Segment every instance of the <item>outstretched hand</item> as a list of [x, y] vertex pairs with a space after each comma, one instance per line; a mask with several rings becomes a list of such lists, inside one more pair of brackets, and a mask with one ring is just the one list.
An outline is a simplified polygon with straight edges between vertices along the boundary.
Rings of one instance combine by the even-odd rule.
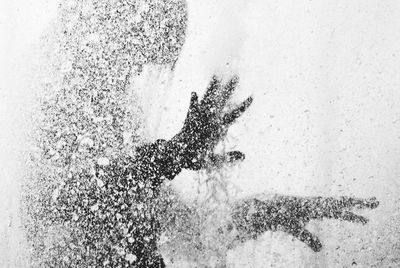
[[342, 220], [357, 223], [366, 224], [368, 219], [353, 212], [351, 210], [355, 208], [360, 209], [375, 209], [380, 203], [374, 198], [363, 199], [361, 198], [343, 197], [335, 198], [314, 197], [308, 198], [280, 196], [274, 199], [262, 201], [255, 198], [247, 200], [237, 205], [234, 211], [233, 216], [234, 223], [239, 233], [239, 239], [242, 241], [255, 238], [268, 230], [275, 231], [280, 230], [292, 235], [309, 246], [313, 251], [317, 252], [321, 250], [322, 245], [318, 237], [305, 228], [309, 221], [314, 219], [321, 220], [325, 218]]
[[248, 98], [238, 106], [229, 111], [225, 111], [226, 105], [237, 85], [238, 81], [238, 77], [232, 78], [226, 85], [222, 85], [220, 80], [214, 76], [202, 100], [198, 103], [198, 97], [196, 93], [192, 92], [189, 110], [182, 130], [171, 140], [181, 148], [179, 155], [182, 167], [194, 170], [198, 170], [204, 168], [208, 165], [215, 166], [219, 166], [224, 163], [228, 163], [244, 159], [244, 154], [239, 151], [233, 151], [220, 155], [213, 153], [214, 148], [226, 133], [230, 125], [249, 107], [252, 102], [252, 97]]

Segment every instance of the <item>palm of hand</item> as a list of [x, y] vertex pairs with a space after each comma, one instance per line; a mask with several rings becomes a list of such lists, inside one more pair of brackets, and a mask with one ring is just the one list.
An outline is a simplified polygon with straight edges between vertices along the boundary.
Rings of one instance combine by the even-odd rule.
[[221, 85], [221, 81], [214, 76], [202, 100], [198, 102], [197, 94], [193, 91], [188, 113], [182, 130], [171, 140], [181, 148], [180, 156], [182, 160], [182, 167], [197, 170], [205, 167], [208, 165], [218, 166], [223, 163], [244, 159], [244, 154], [238, 151], [229, 152], [224, 155], [218, 155], [213, 153], [214, 148], [226, 133], [230, 125], [249, 107], [252, 102], [251, 96], [235, 108], [228, 112], [223, 111], [238, 82], [238, 78], [234, 77], [224, 86]]

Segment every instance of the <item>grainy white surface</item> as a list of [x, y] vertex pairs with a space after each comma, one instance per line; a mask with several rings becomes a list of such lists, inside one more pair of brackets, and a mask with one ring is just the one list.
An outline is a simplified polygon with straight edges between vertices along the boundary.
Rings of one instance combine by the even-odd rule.
[[[365, 226], [335, 221], [313, 222], [310, 228], [320, 236], [325, 248], [319, 253], [313, 253], [301, 243], [281, 233], [268, 233], [257, 241], [247, 243], [228, 254], [232, 267], [393, 267], [400, 265], [399, 195], [400, 191], [400, 36], [400, 4], [396, 1], [262, 1], [234, 1], [190, 0], [189, 5], [189, 25], [186, 43], [173, 75], [161, 70], [159, 81], [171, 81], [166, 85], [155, 80], [151, 84], [155, 89], [159, 82], [161, 90], [146, 92], [152, 99], [148, 120], [150, 137], [171, 137], [180, 127], [186, 112], [191, 91], [203, 92], [212, 74], [222, 74], [226, 80], [233, 73], [239, 74], [241, 80], [236, 101], [252, 93], [255, 100], [253, 105], [231, 130], [228, 146], [235, 146], [246, 153], [246, 160], [231, 173], [231, 180], [241, 191], [238, 196], [248, 196], [263, 192], [274, 192], [304, 196], [313, 195], [335, 196], [340, 195], [352, 195], [360, 197], [376, 196], [382, 202], [378, 209], [364, 213], [371, 221]], [[21, 0], [1, 5], [0, 30], [1, 34], [0, 135], [0, 213], [5, 216], [0, 219], [0, 267], [14, 267], [23, 254], [23, 240], [15, 229], [18, 205], [18, 168], [21, 164], [19, 152], [24, 149], [21, 140], [26, 129], [24, 112], [30, 96], [29, 87], [20, 79], [30, 58], [29, 49], [54, 15], [55, 4], [44, 0], [34, 2]], [[191, 173], [184, 173], [173, 183], [185, 199], [190, 200], [196, 193], [196, 182]], [[143, 75], [154, 75], [159, 68], [149, 67]], [[138, 88], [151, 86], [144, 82]]]

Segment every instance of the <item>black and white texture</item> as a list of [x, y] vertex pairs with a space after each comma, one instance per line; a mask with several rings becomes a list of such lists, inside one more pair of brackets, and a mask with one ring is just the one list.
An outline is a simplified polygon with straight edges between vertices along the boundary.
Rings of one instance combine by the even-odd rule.
[[[172, 120], [184, 127], [173, 136], [162, 135], [160, 141], [146, 135], [145, 126], [147, 112], [142, 109], [135, 82], [135, 77], [141, 77], [149, 66], [163, 66], [173, 74], [178, 66], [181, 51], [188, 38], [186, 29], [191, 16], [185, 3], [178, 1], [88, 1], [72, 1], [60, 5], [57, 19], [51, 32], [42, 41], [47, 45], [43, 71], [51, 74], [34, 89], [39, 89], [40, 111], [34, 116], [38, 122], [36, 130], [30, 135], [34, 140], [31, 155], [30, 169], [23, 186], [23, 221], [31, 251], [29, 265], [34, 266], [100, 266], [121, 267], [133, 265], [141, 267], [162, 267], [164, 260], [170, 266], [226, 267], [231, 252], [245, 252], [242, 245], [252, 243], [267, 233], [282, 233], [301, 241], [293, 247], [309, 249], [309, 255], [333, 252], [325, 236], [315, 229], [315, 220], [332, 219], [356, 223], [357, 230], [368, 229], [367, 218], [358, 214], [354, 209], [373, 209], [379, 205], [375, 198], [336, 197], [305, 197], [320, 194], [314, 190], [298, 195], [250, 196], [236, 199], [227, 192], [222, 193], [227, 199], [216, 202], [186, 202], [166, 184], [185, 169], [200, 171], [200, 177], [208, 182], [222, 184], [211, 189], [211, 200], [227, 189], [223, 183], [231, 180], [229, 170], [240, 168], [233, 164], [252, 165], [253, 174], [241, 173], [240, 179], [250, 185], [258, 185], [252, 181], [255, 176], [266, 182], [273, 180], [263, 172], [266, 168], [255, 165], [259, 161], [266, 167], [275, 160], [262, 158], [253, 161], [259, 150], [214, 150], [226, 137], [231, 138], [227, 128], [252, 104], [253, 97], [235, 106], [229, 101], [238, 82], [238, 77], [224, 82], [215, 76], [201, 99], [193, 92], [186, 120]], [[238, 143], [249, 142], [264, 148], [269, 136], [264, 131], [262, 142], [252, 140], [253, 135], [266, 130], [261, 126], [262, 131], [252, 126], [248, 134], [235, 137]], [[248, 119], [254, 117], [254, 108], [243, 115]], [[201, 87], [193, 82], [189, 91], [197, 90]], [[354, 195], [352, 190], [333, 195]], [[263, 98], [256, 94], [254, 98], [255, 102]], [[373, 192], [359, 196], [375, 196]], [[256, 67], [243, 72], [257, 71]], [[240, 119], [236, 127], [244, 123]], [[357, 265], [358, 259], [350, 264]], [[286, 169], [284, 160], [282, 170]], [[346, 244], [346, 239], [339, 244]]]
[[[124, 207], [118, 195], [118, 187], [108, 192], [104, 190], [108, 182], [98, 176], [97, 166], [108, 166], [113, 159], [126, 158], [140, 142], [141, 111], [129, 91], [130, 76], [139, 74], [144, 64], [174, 64], [184, 40], [187, 16], [184, 1], [70, 1], [60, 3], [58, 17], [52, 28], [52, 33], [45, 37], [49, 47], [49, 69], [51, 80], [41, 86], [39, 125], [36, 134], [36, 151], [32, 157], [32, 173], [27, 180], [25, 201], [28, 238], [32, 244], [33, 266], [97, 266], [103, 264], [117, 265], [116, 255], [128, 264], [140, 258], [124, 251], [129, 238], [119, 241], [119, 237], [129, 226], [121, 226], [122, 230], [117, 228], [119, 215], [123, 214]], [[151, 153], [138, 160], [147, 162], [143, 169], [151, 169], [148, 163], [151, 159]], [[147, 176], [160, 174], [148, 171], [138, 176], [144, 183]], [[112, 228], [116, 237], [104, 235], [100, 230]], [[101, 216], [116, 219], [115, 223], [109, 220], [100, 225]], [[109, 216], [98, 214], [106, 209], [108, 203], [110, 207]], [[151, 233], [145, 231], [142, 239], [156, 239], [150, 237]], [[123, 160], [115, 174], [125, 168]], [[112, 183], [118, 184], [120, 178], [117, 174]], [[104, 259], [103, 254], [112, 257]], [[105, 203], [97, 205], [102, 199]], [[144, 209], [140, 215], [147, 214]], [[92, 237], [97, 233], [99, 239]]]

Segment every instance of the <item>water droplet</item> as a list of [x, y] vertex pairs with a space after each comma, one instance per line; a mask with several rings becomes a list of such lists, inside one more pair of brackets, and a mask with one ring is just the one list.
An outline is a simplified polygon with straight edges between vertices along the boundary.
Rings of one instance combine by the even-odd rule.
[[125, 258], [128, 262], [133, 263], [135, 260], [136, 262], [137, 257], [133, 254], [127, 254]]
[[109, 159], [105, 157], [100, 157], [97, 161], [98, 164], [102, 166], [106, 166], [110, 164]]
[[72, 62], [70, 61], [66, 61], [62, 63], [61, 68], [61, 72], [66, 73], [71, 71], [72, 69]]

